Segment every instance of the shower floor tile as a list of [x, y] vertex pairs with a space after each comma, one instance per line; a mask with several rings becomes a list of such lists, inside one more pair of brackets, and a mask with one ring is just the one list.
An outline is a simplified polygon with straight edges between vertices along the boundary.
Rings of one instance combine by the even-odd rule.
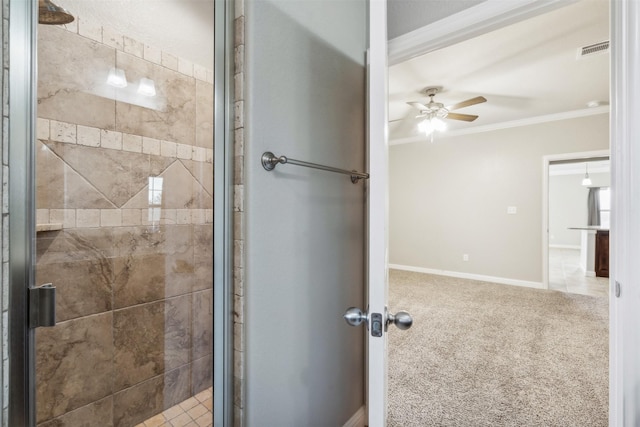
[[209, 388], [188, 399], [137, 425], [136, 427], [208, 427], [212, 426], [212, 389]]

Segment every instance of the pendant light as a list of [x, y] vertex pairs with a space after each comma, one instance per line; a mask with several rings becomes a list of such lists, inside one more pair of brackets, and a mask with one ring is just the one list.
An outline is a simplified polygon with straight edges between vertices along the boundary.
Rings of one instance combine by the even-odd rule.
[[589, 176], [588, 171], [588, 163], [586, 163], [586, 171], [585, 176], [582, 181], [582, 186], [591, 186], [592, 184], [592, 182]]

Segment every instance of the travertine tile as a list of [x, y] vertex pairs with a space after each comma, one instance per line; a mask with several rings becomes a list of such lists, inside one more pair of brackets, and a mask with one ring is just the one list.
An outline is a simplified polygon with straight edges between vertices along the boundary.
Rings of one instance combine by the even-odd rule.
[[175, 142], [165, 141], [164, 140], [160, 142], [160, 154], [165, 157], [176, 157], [177, 151], [177, 145]]
[[178, 143], [177, 146], [177, 157], [180, 159], [186, 159], [188, 160], [192, 158], [192, 146], [184, 144]]
[[78, 34], [85, 37], [98, 42], [102, 42], [102, 29], [101, 25], [95, 22], [83, 18], [78, 20]]
[[89, 227], [100, 227], [100, 209], [76, 209], [76, 225], [78, 228]]
[[186, 75], [190, 77], [193, 77], [193, 72], [194, 66], [193, 62], [190, 61], [183, 58], [178, 58], [178, 71], [181, 73]]
[[141, 153], [142, 151], [143, 144], [142, 140], [142, 136], [134, 135], [125, 133], [123, 136], [123, 150], [133, 152]]
[[236, 101], [234, 104], [234, 125], [235, 129], [239, 128], [244, 127], [244, 101]]
[[101, 130], [100, 145], [103, 148], [119, 150], [122, 150], [123, 144], [123, 137], [122, 133], [118, 132], [105, 130]]
[[141, 225], [141, 209], [122, 209], [122, 226], [128, 226]]
[[[37, 139], [42, 140], [47, 140], [49, 139], [50, 131], [50, 121], [46, 119], [39, 118], [37, 119], [36, 130], [36, 135]], [[2, 140], [5, 141], [2, 143], [4, 143], [8, 142], [6, 140]]]
[[166, 67], [174, 71], [178, 71], [178, 57], [167, 52], [163, 51], [161, 54], [161, 62], [162, 66]]
[[51, 120], [50, 123], [50, 138], [52, 141], [56, 141], [75, 144], [77, 141], [76, 125], [68, 123]]
[[122, 213], [120, 209], [101, 209], [100, 212], [100, 223], [102, 227], [106, 227], [121, 226], [122, 224]]
[[36, 224], [46, 224], [50, 222], [49, 217], [50, 219], [50, 213], [49, 209], [37, 209], [36, 212]]
[[50, 209], [50, 223], [62, 223], [64, 228], [76, 228], [76, 209]]
[[198, 64], [194, 64], [194, 77], [199, 80], [206, 82], [207, 70], [207, 68]]
[[123, 39], [123, 45], [124, 43], [123, 49], [125, 53], [131, 54], [137, 57], [142, 58], [144, 57], [144, 44], [130, 37], [124, 36]]
[[77, 144], [81, 145], [93, 147], [99, 147], [100, 145], [101, 130], [97, 128], [92, 127], [88, 127], [79, 125], [77, 128]]
[[144, 51], [143, 55], [144, 59], [153, 63], [160, 65], [162, 60], [162, 51], [159, 49], [155, 47], [149, 45], [145, 45], [144, 47]]
[[108, 46], [112, 47], [119, 50], [123, 50], [124, 46], [123, 35], [108, 27], [102, 27], [102, 35], [103, 43]]
[[160, 140], [155, 139], [153, 138], [143, 137], [142, 140], [143, 145], [142, 148], [143, 153], [155, 155], [159, 155], [161, 154], [160, 145]]
[[38, 344], [36, 348], [36, 376], [39, 386], [36, 392], [37, 402], [37, 418], [40, 423], [105, 397], [112, 393], [112, 359], [113, 355], [112, 314], [109, 312], [99, 315], [80, 318], [76, 320], [58, 323], [55, 328], [40, 328], [35, 331]]

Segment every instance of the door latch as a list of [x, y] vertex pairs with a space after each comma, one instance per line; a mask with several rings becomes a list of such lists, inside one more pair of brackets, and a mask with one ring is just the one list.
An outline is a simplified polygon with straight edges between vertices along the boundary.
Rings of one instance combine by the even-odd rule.
[[50, 283], [34, 288], [29, 288], [29, 328], [46, 327], [51, 327], [56, 325], [56, 288]]

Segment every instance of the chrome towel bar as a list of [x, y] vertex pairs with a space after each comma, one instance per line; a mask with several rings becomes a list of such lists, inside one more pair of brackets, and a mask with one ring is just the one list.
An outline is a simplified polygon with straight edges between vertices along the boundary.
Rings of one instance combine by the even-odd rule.
[[369, 174], [355, 171], [350, 171], [333, 167], [307, 162], [289, 158], [285, 156], [277, 156], [270, 152], [266, 152], [262, 154], [261, 161], [265, 170], [270, 171], [274, 169], [279, 164], [290, 164], [328, 171], [348, 175], [350, 175], [352, 183], [358, 183], [360, 179], [369, 179]]

